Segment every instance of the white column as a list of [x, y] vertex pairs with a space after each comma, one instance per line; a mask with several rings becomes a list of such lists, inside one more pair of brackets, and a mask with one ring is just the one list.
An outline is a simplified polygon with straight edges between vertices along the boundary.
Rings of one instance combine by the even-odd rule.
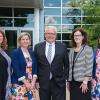
[[34, 27], [33, 40], [33, 48], [35, 44], [39, 43], [39, 10], [40, 9], [36, 8], [34, 10]]

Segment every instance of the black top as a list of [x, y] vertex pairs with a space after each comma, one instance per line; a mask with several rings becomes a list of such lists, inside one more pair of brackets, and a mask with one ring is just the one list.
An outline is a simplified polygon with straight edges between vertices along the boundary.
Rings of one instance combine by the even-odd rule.
[[2, 86], [2, 84], [6, 84], [8, 75], [7, 70], [8, 65], [7, 60], [3, 57], [1, 53], [0, 54], [0, 86]]
[[72, 81], [76, 81], [74, 79], [74, 61], [78, 52], [74, 52], [73, 61], [72, 72]]

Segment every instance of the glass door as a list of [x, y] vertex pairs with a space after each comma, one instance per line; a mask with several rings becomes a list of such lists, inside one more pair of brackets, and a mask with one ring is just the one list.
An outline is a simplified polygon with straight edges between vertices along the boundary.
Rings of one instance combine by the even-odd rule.
[[5, 32], [7, 39], [8, 46], [8, 50], [11, 51], [17, 47], [17, 36], [18, 30], [16, 29], [6, 29]]

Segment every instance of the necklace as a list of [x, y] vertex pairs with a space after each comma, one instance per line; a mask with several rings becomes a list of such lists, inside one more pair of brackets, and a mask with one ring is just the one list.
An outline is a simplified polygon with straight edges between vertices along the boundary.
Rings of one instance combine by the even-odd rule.
[[81, 48], [81, 45], [80, 47], [76, 47], [74, 50], [77, 52], [79, 52]]

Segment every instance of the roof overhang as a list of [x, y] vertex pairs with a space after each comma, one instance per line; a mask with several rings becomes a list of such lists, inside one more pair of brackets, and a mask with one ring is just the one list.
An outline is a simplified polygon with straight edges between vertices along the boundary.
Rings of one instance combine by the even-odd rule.
[[25, 7], [32, 8], [35, 7], [33, 8], [38, 8], [42, 9], [43, 7], [43, 0], [0, 0], [0, 6], [3, 7], [22, 7], [27, 8]]

